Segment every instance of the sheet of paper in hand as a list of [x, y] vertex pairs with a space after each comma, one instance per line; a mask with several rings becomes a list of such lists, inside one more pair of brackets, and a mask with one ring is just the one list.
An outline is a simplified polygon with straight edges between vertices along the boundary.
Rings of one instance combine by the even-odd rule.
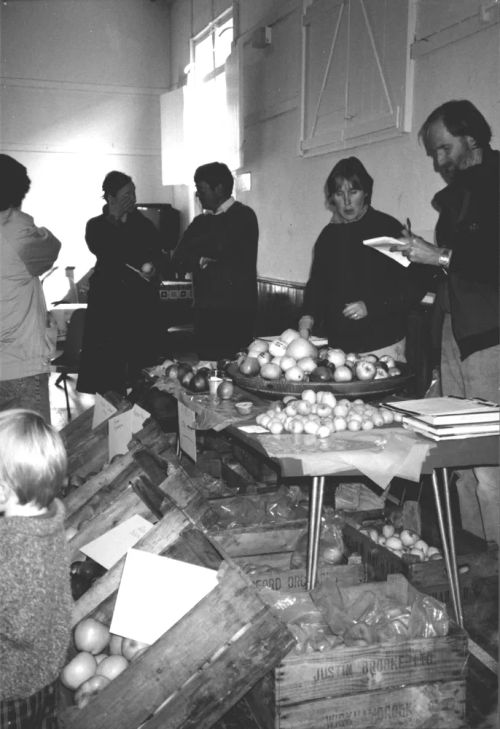
[[364, 239], [363, 244], [378, 251], [391, 258], [401, 265], [407, 267], [411, 262], [399, 251], [391, 251], [390, 248], [395, 245], [400, 245], [401, 241], [395, 238], [388, 236], [379, 237], [365, 240]]

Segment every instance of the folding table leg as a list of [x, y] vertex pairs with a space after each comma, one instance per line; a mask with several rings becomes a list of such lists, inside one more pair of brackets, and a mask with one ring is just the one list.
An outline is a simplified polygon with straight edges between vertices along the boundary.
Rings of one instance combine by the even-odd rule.
[[317, 579], [317, 569], [319, 545], [321, 526], [321, 516], [323, 501], [325, 477], [312, 477], [311, 496], [309, 515], [309, 528], [308, 539], [307, 562], [306, 585], [308, 591], [315, 587]]
[[[443, 517], [443, 513], [436, 470], [432, 471], [432, 481], [436, 508], [439, 528], [443, 549], [443, 554], [448, 578], [455, 617], [457, 624], [463, 628], [463, 619], [457, 570], [456, 569], [456, 559], [455, 546], [453, 534], [453, 525], [449, 497], [449, 492], [446, 487], [448, 483], [447, 478], [445, 484], [445, 502], [447, 513], [448, 528], [451, 533], [451, 537], [446, 533], [446, 529]], [[453, 561], [455, 568], [451, 565]]]

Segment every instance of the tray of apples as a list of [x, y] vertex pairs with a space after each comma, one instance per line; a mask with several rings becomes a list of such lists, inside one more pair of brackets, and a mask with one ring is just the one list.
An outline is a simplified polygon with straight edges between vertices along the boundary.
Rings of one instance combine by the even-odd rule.
[[344, 431], [365, 431], [391, 424], [401, 420], [400, 416], [383, 407], [378, 407], [365, 402], [359, 398], [352, 401], [346, 398], [338, 399], [332, 391], [304, 389], [299, 396], [287, 395], [279, 402], [274, 402], [270, 408], [256, 417], [256, 423], [275, 435], [286, 433], [313, 435], [320, 439], [328, 438], [332, 434]]
[[240, 387], [267, 396], [295, 395], [305, 389], [326, 390], [345, 396], [387, 395], [404, 389], [413, 378], [413, 374], [406, 363], [397, 362], [389, 355], [346, 353], [342, 349], [326, 346], [319, 348], [292, 329], [287, 329], [277, 338], [255, 339], [244, 353], [228, 366], [227, 372]]

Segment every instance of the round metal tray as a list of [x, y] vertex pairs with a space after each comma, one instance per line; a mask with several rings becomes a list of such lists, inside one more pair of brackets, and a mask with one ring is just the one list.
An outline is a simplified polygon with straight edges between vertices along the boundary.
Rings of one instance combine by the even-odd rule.
[[227, 368], [227, 373], [239, 387], [268, 398], [279, 398], [289, 395], [300, 395], [304, 389], [311, 389], [315, 391], [330, 391], [342, 397], [358, 397], [363, 398], [389, 395], [403, 390], [413, 379], [414, 375], [407, 364], [398, 362], [397, 365], [401, 371], [402, 375], [383, 379], [364, 381], [353, 380], [349, 382], [339, 383], [331, 381], [325, 382], [316, 382], [304, 381], [300, 383], [293, 383], [282, 380], [270, 381], [257, 376], [251, 377], [243, 375], [234, 361]]

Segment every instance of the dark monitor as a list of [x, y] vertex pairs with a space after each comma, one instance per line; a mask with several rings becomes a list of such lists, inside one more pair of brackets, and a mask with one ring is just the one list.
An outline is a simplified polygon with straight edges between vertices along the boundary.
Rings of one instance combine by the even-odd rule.
[[136, 207], [140, 212], [152, 222], [161, 234], [163, 250], [170, 251], [174, 249], [178, 243], [180, 231], [180, 212], [169, 204], [165, 203], [138, 203]]

